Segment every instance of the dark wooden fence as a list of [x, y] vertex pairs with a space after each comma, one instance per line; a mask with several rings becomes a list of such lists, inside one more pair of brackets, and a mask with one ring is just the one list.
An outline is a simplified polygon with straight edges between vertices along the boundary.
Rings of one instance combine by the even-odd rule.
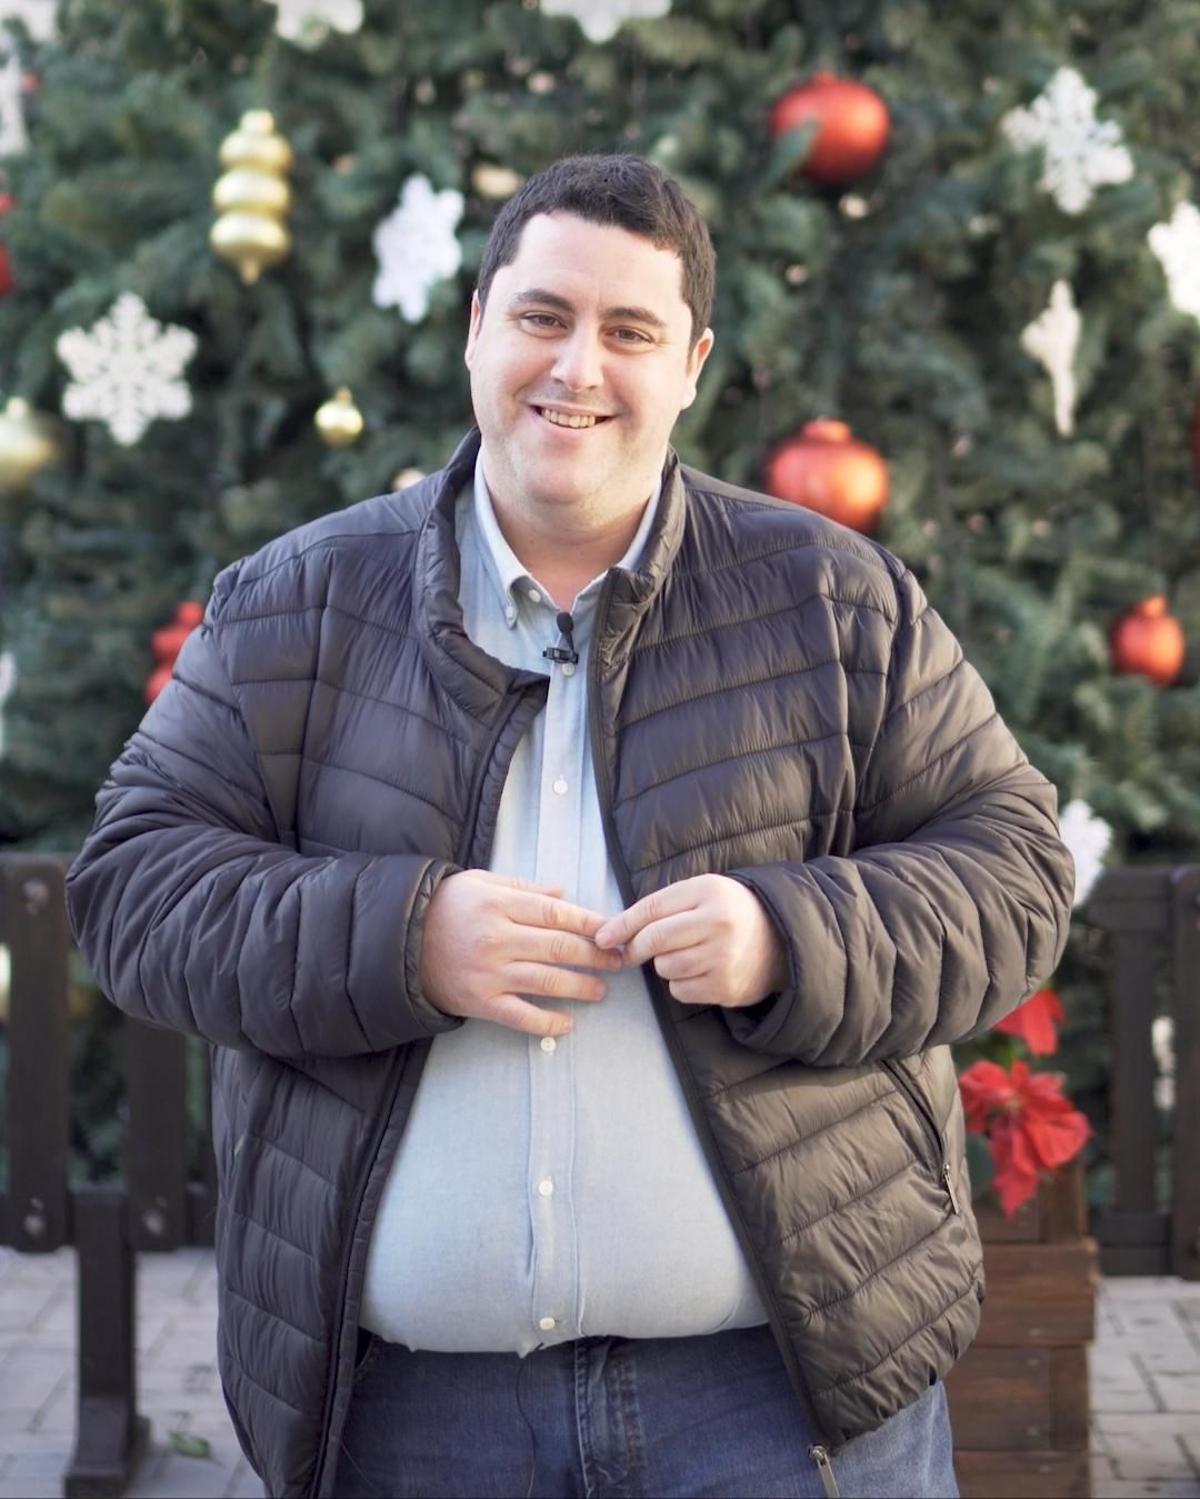
[[149, 1425], [136, 1409], [135, 1254], [212, 1243], [216, 1177], [208, 1130], [188, 1127], [187, 1044], [183, 1036], [138, 1023], [124, 1023], [121, 1032], [121, 1061], [127, 1116], [120, 1183], [94, 1186], [69, 1180], [69, 1135], [68, 930], [63, 896], [68, 857], [0, 855], [0, 938], [10, 952], [6, 1121], [9, 1178], [0, 1198], [0, 1242], [26, 1253], [46, 1253], [73, 1244], [78, 1252], [78, 1413], [76, 1446], [63, 1481], [68, 1499], [122, 1494], [147, 1438]]
[[[0, 939], [10, 950], [7, 1113], [8, 1182], [0, 1197], [0, 1242], [26, 1253], [44, 1253], [72, 1244], [79, 1254], [78, 1424], [76, 1446], [63, 1483], [66, 1496], [120, 1495], [146, 1440], [147, 1424], [136, 1412], [135, 1253], [212, 1243], [215, 1199], [214, 1165], [207, 1130], [188, 1126], [187, 1044], [182, 1036], [129, 1021], [122, 1026], [122, 1064], [128, 1113], [121, 1182], [103, 1187], [71, 1182], [69, 1175], [70, 1094], [68, 1016], [68, 933], [63, 902], [67, 856], [0, 855]], [[1169, 1273], [1200, 1280], [1200, 865], [1179, 868], [1109, 870], [1098, 881], [1084, 914], [1111, 942], [1112, 1103], [1115, 1186], [1112, 1203], [1092, 1213], [1106, 1273]], [[1176, 1059], [1173, 1152], [1168, 1188], [1160, 1197], [1153, 1169], [1160, 1129], [1154, 1098], [1155, 1069], [1150, 1029], [1163, 983], [1174, 1018]]]
[[[1089, 923], [1108, 934], [1110, 976], [1111, 1098], [1114, 1186], [1111, 1203], [1094, 1211], [1092, 1230], [1101, 1247], [1101, 1269], [1106, 1274], [1174, 1274], [1190, 1280], [1200, 1279], [1200, 864], [1171, 868], [1128, 868], [1105, 870], [1092, 891], [1084, 912]], [[1174, 1102], [1166, 1191], [1159, 1169], [1161, 1127], [1154, 1091], [1157, 1068], [1150, 1034], [1162, 993], [1174, 1023]]]

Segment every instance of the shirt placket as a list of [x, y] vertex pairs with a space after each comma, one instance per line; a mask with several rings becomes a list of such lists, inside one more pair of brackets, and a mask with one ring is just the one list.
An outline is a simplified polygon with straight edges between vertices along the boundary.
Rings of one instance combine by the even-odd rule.
[[[529, 1176], [534, 1247], [532, 1316], [541, 1342], [553, 1342], [580, 1336], [577, 1234], [572, 1184], [575, 1150], [574, 1067], [578, 1028], [585, 1002], [553, 1005], [573, 1012], [577, 1030], [560, 1038], [530, 1038], [530, 1083], [531, 1115]], [[584, 644], [577, 634], [574, 647], [581, 655], [579, 666], [567, 671], [564, 664], [552, 665], [544, 722], [535, 881], [561, 886], [568, 901], [577, 898], [582, 828], [583, 737], [586, 731]], [[550, 607], [536, 611], [539, 634], [555, 637], [554, 612]]]

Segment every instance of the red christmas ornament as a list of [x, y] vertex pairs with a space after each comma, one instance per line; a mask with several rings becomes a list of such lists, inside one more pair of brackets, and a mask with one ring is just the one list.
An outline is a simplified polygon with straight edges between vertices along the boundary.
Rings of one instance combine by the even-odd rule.
[[195, 601], [186, 601], [177, 607], [173, 621], [152, 634], [151, 641], [153, 652], [159, 664], [148, 679], [145, 690], [146, 702], [151, 703], [165, 687], [171, 678], [173, 665], [187, 637], [203, 618], [203, 606]]
[[767, 493], [825, 515], [839, 523], [868, 535], [874, 531], [890, 494], [887, 464], [876, 450], [852, 437], [850, 426], [840, 421], [819, 420], [806, 423], [800, 435], [787, 439], [776, 448], [767, 462], [764, 482]]
[[1186, 642], [1180, 621], [1168, 613], [1166, 596], [1156, 595], [1143, 600], [1118, 620], [1110, 632], [1111, 666], [1115, 674], [1139, 674], [1162, 686], [1169, 686], [1178, 678], [1186, 653]]
[[819, 127], [800, 171], [811, 180], [829, 184], [847, 183], [871, 171], [882, 157], [890, 132], [890, 114], [881, 96], [866, 85], [822, 71], [806, 83], [791, 90], [776, 102], [768, 119], [771, 138], [815, 120]]
[[[0, 241], [0, 298], [11, 292], [14, 286], [11, 264], [7, 249], [4, 244]], [[0, 220], [14, 207], [14, 200], [10, 194], [0, 193]]]

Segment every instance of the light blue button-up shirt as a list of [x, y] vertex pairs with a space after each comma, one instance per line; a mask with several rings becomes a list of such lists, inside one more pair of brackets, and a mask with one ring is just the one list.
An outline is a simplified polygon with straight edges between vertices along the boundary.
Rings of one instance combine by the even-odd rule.
[[[477, 1019], [435, 1038], [381, 1202], [369, 1251], [361, 1323], [387, 1339], [417, 1350], [526, 1352], [582, 1336], [677, 1337], [764, 1323], [767, 1317], [703, 1155], [640, 968], [606, 975], [607, 995], [600, 1003], [533, 999], [547, 1008], [570, 1008], [575, 1024], [569, 1036], [545, 1040]], [[467, 634], [481, 648], [512, 667], [550, 674], [548, 700], [518, 747], [502, 794], [490, 866], [491, 871], [562, 886], [567, 899], [610, 915], [624, 905], [607, 853], [589, 743], [586, 700], [587, 661], [601, 577], [586, 585], [572, 604], [578, 665], [547, 663], [542, 650], [559, 642], [554, 600], [518, 560], [499, 530], [480, 460], [457, 505], [456, 528], [462, 559], [460, 594]], [[656, 489], [620, 567], [631, 569], [639, 558], [659, 500]]]

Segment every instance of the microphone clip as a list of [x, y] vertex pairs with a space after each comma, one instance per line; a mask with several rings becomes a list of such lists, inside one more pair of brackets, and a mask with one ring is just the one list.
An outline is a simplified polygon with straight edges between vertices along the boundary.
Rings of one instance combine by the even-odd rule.
[[572, 614], [566, 610], [557, 612], [556, 623], [565, 642], [565, 647], [561, 646], [548, 647], [541, 652], [544, 658], [556, 663], [577, 664], [580, 658], [574, 648], [573, 633], [574, 623]]

